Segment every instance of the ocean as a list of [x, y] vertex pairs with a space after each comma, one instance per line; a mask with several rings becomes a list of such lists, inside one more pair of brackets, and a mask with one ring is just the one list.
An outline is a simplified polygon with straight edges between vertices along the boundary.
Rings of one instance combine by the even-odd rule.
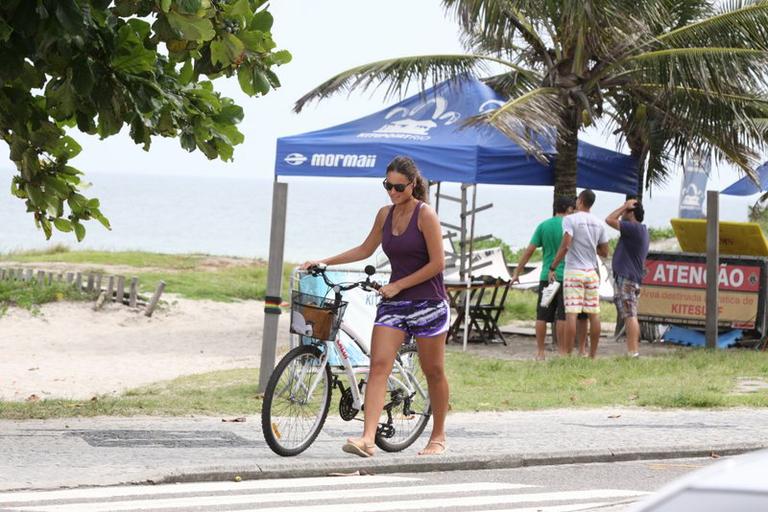
[[[103, 211], [111, 221], [112, 230], [108, 231], [95, 221], [87, 223], [87, 236], [81, 244], [77, 242], [73, 234], [56, 232], [50, 241], [46, 241], [21, 201], [6, 192], [0, 195], [0, 217], [3, 227], [0, 239], [0, 252], [45, 248], [53, 244], [65, 244], [73, 249], [120, 250], [141, 250], [166, 253], [201, 253], [233, 256], [267, 258], [269, 250], [272, 180], [234, 177], [98, 173], [87, 177], [93, 184], [85, 194], [100, 199]], [[285, 180], [288, 184], [288, 215], [285, 254], [286, 261], [297, 262], [330, 256], [361, 243], [370, 231], [376, 211], [389, 201], [379, 179], [291, 178]], [[478, 207], [492, 202], [493, 207], [476, 214], [475, 236], [490, 234], [517, 248], [526, 245], [536, 225], [550, 214], [551, 189], [546, 187], [499, 186], [479, 185], [477, 192]], [[661, 191], [646, 199], [646, 224], [664, 228], [677, 213], [677, 192]], [[746, 221], [748, 206], [756, 199], [722, 196], [720, 206], [722, 220]], [[623, 195], [599, 192], [593, 212], [603, 218], [623, 202]], [[459, 225], [458, 204], [442, 200], [439, 213], [442, 221]], [[442, 193], [459, 196], [459, 185], [445, 184]]]

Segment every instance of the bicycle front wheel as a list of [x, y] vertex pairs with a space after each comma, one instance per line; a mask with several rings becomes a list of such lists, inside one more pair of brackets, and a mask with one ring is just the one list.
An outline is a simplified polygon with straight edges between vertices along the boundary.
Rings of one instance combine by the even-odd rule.
[[377, 446], [386, 452], [394, 452], [404, 450], [416, 441], [427, 425], [431, 412], [427, 383], [419, 362], [417, 348], [412, 345], [406, 345], [400, 349], [398, 358], [402, 371], [395, 368], [388, 382], [388, 396], [389, 402], [385, 407], [375, 440]]
[[277, 455], [290, 456], [298, 455], [309, 447], [320, 432], [328, 414], [332, 392], [330, 367], [326, 364], [321, 366], [322, 352], [316, 347], [303, 345], [290, 350], [278, 364], [269, 379], [262, 404], [262, 431], [267, 444]]

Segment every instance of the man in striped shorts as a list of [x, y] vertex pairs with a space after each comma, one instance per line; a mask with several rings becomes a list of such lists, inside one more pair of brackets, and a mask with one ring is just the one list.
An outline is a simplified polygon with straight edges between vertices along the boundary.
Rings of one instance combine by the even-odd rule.
[[587, 188], [579, 194], [576, 203], [576, 212], [563, 219], [563, 238], [559, 249], [550, 267], [550, 280], [554, 279], [554, 271], [561, 260], [565, 257], [564, 294], [566, 319], [565, 340], [565, 351], [572, 353], [576, 331], [577, 315], [582, 312], [588, 315], [590, 323], [590, 343], [589, 356], [595, 358], [600, 334], [600, 314], [599, 293], [600, 277], [598, 273], [598, 256], [607, 257], [609, 249], [604, 222], [589, 212], [595, 201], [595, 193]]

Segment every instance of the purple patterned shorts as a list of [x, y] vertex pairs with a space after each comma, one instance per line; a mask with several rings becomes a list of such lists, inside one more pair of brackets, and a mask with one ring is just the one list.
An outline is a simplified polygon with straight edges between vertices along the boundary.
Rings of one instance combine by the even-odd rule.
[[390, 327], [401, 330], [416, 338], [433, 337], [447, 332], [450, 324], [450, 310], [447, 300], [403, 300], [401, 301], [383, 301], [378, 305], [375, 325]]

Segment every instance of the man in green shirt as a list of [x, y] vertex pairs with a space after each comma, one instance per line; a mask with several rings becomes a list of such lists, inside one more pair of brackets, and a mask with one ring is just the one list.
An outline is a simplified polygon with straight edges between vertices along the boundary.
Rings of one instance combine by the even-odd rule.
[[564, 339], [565, 315], [562, 284], [564, 271], [564, 261], [559, 264], [556, 270], [556, 280], [561, 284], [555, 296], [547, 307], [541, 307], [542, 291], [549, 285], [548, 276], [550, 266], [560, 246], [563, 237], [562, 222], [564, 216], [572, 212], [575, 206], [573, 198], [560, 196], [555, 199], [555, 215], [539, 224], [536, 229], [528, 246], [522, 255], [512, 276], [512, 283], [519, 282], [519, 275], [537, 248], [541, 246], [543, 253], [543, 261], [538, 289], [537, 308], [537, 318], [535, 326], [537, 349], [536, 360], [542, 360], [546, 357], [544, 351], [546, 332], [546, 324], [556, 320], [558, 347], [561, 353], [563, 348], [561, 343]]

